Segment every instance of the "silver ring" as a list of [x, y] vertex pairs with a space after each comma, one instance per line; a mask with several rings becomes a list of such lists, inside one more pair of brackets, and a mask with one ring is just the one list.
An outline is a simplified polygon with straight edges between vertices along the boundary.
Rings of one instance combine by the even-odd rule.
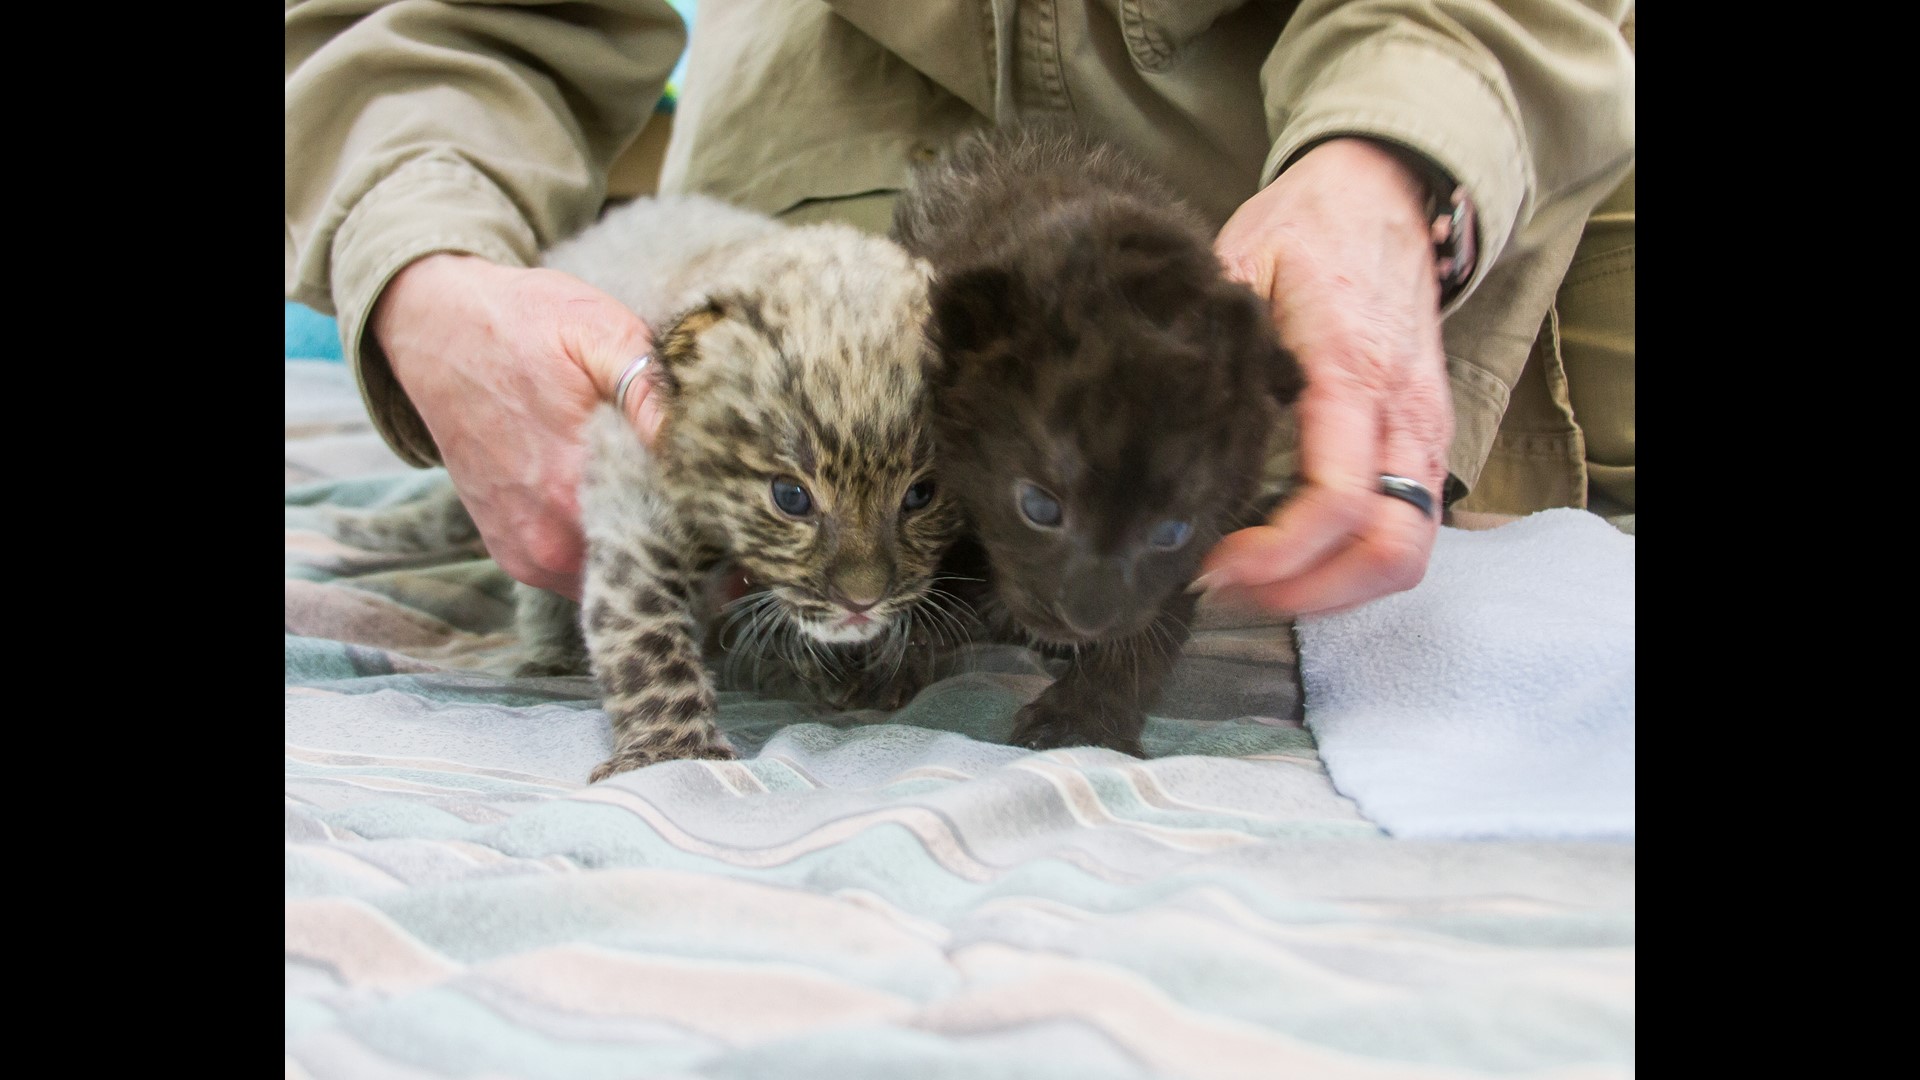
[[1379, 490], [1384, 495], [1407, 502], [1420, 510], [1425, 517], [1432, 517], [1436, 498], [1428, 488], [1409, 478], [1382, 473], [1379, 478]]
[[650, 363], [652, 359], [651, 352], [640, 355], [630, 362], [618, 380], [615, 397], [616, 407], [625, 413], [625, 398], [632, 383]]

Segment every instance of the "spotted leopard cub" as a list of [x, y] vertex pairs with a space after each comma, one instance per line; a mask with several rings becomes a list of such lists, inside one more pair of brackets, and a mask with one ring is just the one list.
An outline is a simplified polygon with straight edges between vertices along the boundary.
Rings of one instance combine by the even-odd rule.
[[[934, 482], [930, 408], [922, 377], [934, 358], [924, 336], [930, 270], [894, 243], [838, 224], [791, 227], [709, 198], [637, 199], [548, 253], [543, 262], [594, 284], [636, 312], [656, 330], [655, 366], [665, 419], [650, 449], [612, 406], [602, 406], [589, 423], [587, 463], [580, 496], [588, 551], [581, 604], [531, 586], [517, 586], [515, 621], [523, 649], [517, 675], [593, 674], [612, 725], [615, 747], [592, 780], [668, 759], [736, 756], [716, 724], [715, 660], [742, 660], [767, 682], [786, 681], [831, 708], [898, 708], [929, 675], [930, 643], [952, 637], [956, 617], [943, 608], [934, 570], [961, 526], [957, 506]], [[478, 535], [450, 483], [398, 509], [335, 514], [334, 535], [369, 550], [451, 549], [473, 544]], [[754, 583], [746, 597], [716, 602], [716, 583], [739, 575]]]
[[938, 622], [934, 572], [960, 525], [958, 509], [935, 483], [930, 408], [922, 376], [934, 359], [923, 335], [930, 272], [895, 243], [840, 225], [789, 226], [708, 199], [685, 198], [632, 203], [547, 257], [546, 264], [575, 274], [620, 298], [656, 328], [655, 364], [666, 417], [650, 450], [610, 405], [593, 418], [581, 500], [588, 555], [579, 610], [552, 594], [523, 601], [518, 621], [535, 651], [555, 659], [583, 644], [614, 730], [615, 752], [591, 774], [595, 780], [664, 759], [735, 756], [718, 727], [708, 632], [719, 615], [701, 604], [716, 573], [738, 570], [755, 590], [734, 604], [733, 648], [775, 655], [831, 705], [895, 707], [908, 692], [928, 627]]

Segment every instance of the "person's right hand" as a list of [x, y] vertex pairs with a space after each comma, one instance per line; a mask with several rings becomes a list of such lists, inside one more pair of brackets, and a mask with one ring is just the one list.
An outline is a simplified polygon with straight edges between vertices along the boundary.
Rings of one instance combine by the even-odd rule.
[[1412, 587], [1423, 579], [1438, 533], [1439, 519], [1379, 492], [1382, 474], [1412, 478], [1438, 499], [1443, 492], [1454, 425], [1431, 231], [1420, 180], [1400, 159], [1368, 140], [1348, 137], [1322, 142], [1245, 203], [1220, 230], [1215, 247], [1228, 273], [1268, 301], [1280, 339], [1297, 358], [1307, 382], [1297, 404], [1302, 484], [1265, 524], [1230, 533], [1205, 557], [1203, 580], [1222, 600], [1276, 614], [1301, 615], [1345, 610]]
[[[639, 317], [601, 290], [557, 270], [504, 267], [476, 256], [442, 253], [415, 260], [392, 279], [372, 311], [371, 329], [396, 378], [421, 416], [492, 557], [516, 580], [578, 599], [585, 547], [577, 492], [585, 459], [584, 424], [601, 401], [612, 401], [618, 379], [630, 360], [652, 349], [652, 332]], [[650, 368], [627, 392], [627, 417], [650, 443], [663, 419]]]

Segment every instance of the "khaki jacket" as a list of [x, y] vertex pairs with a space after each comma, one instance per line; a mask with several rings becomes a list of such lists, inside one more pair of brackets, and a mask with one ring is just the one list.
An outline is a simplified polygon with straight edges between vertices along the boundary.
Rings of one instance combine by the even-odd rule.
[[[1451, 468], [1468, 488], [1476, 481], [1588, 216], [1633, 167], [1632, 0], [1406, 0], [1264, 3], [1241, 0], [974, 0], [710, 0], [702, 4], [660, 189], [707, 193], [771, 213], [791, 213], [900, 190], [912, 165], [970, 126], [1060, 114], [1131, 149], [1162, 172], [1216, 224], [1315, 142], [1344, 133], [1379, 137], [1418, 151], [1467, 186], [1478, 208], [1480, 263], [1449, 311], [1444, 331], [1459, 422]], [[339, 316], [345, 346], [377, 424], [403, 458], [430, 464], [436, 451], [364, 331], [373, 301], [392, 275], [416, 257], [450, 249], [529, 266], [542, 248], [588, 224], [603, 204], [608, 167], [646, 122], [682, 45], [683, 28], [665, 0], [592, 0], [564, 5], [295, 0], [287, 6], [287, 296]]]

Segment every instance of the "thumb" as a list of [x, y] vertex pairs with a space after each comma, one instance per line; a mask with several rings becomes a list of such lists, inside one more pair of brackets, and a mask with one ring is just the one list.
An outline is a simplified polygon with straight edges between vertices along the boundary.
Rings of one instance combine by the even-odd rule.
[[621, 408], [627, 419], [648, 446], [652, 445], [664, 417], [659, 392], [658, 369], [649, 340], [618, 355], [626, 357], [618, 365], [603, 397]]
[[650, 360], [643, 371], [635, 377], [629, 387], [624, 405], [627, 417], [641, 436], [644, 443], [651, 447], [656, 438], [665, 414], [657, 391], [659, 387], [656, 367]]
[[[664, 418], [659, 397], [658, 367], [653, 360], [653, 333], [646, 323], [621, 306], [614, 305], [617, 313], [583, 349], [582, 362], [602, 400], [620, 405], [629, 421], [647, 444], [651, 445]], [[622, 381], [627, 383], [623, 399], [620, 393]]]

